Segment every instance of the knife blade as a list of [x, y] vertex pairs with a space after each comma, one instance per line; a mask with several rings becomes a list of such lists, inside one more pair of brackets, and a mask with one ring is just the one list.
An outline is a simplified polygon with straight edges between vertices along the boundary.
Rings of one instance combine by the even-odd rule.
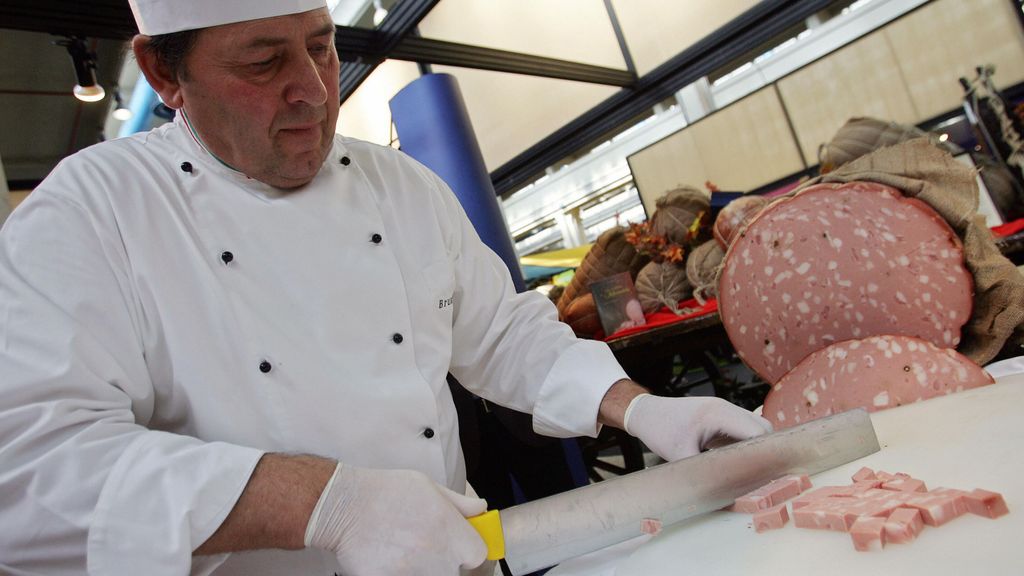
[[619, 543], [640, 535], [641, 520], [648, 518], [658, 519], [666, 526], [730, 505], [738, 497], [787, 474], [816, 474], [876, 452], [881, 448], [866, 410], [858, 409], [704, 452], [689, 458], [660, 465], [498, 511], [492, 510], [468, 520], [488, 544], [488, 560], [504, 559], [512, 574], [520, 575], [553, 566], [565, 560]]

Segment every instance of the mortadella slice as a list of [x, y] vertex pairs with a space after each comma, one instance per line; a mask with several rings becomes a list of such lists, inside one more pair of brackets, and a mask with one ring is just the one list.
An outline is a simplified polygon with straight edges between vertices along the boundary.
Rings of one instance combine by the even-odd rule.
[[992, 377], [969, 359], [951, 349], [941, 349], [923, 339], [894, 335], [882, 335], [860, 340], [851, 340], [835, 344], [809, 356], [771, 388], [765, 399], [762, 413], [778, 430], [829, 415], [863, 407], [872, 412], [993, 383]]
[[973, 278], [965, 266], [961, 241], [941, 216], [921, 200], [904, 197], [898, 190], [875, 182], [815, 185], [790, 198], [779, 200], [762, 210], [732, 242], [719, 282], [719, 306], [725, 329], [740, 358], [766, 381], [773, 384], [809, 354], [836, 342], [882, 334], [902, 334], [919, 337], [945, 348], [955, 348], [972, 310]]

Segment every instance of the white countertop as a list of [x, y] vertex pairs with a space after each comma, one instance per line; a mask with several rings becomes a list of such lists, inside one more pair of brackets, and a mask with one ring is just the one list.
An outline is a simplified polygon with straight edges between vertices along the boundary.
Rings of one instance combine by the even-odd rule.
[[925, 481], [929, 489], [941, 486], [969, 490], [980, 487], [1003, 494], [1011, 513], [995, 520], [967, 514], [941, 527], [926, 527], [917, 540], [908, 545], [891, 545], [878, 552], [856, 552], [848, 534], [796, 528], [791, 522], [779, 530], [756, 534], [746, 513], [714, 512], [668, 528], [652, 539], [643, 538], [565, 563], [548, 572], [548, 576], [660, 576], [758, 574], [865, 576], [878, 574], [923, 575], [931, 576], [975, 574], [1024, 574], [1024, 373], [998, 379], [996, 384], [870, 415], [882, 449], [877, 453], [811, 477], [815, 486], [850, 484], [850, 476], [862, 466], [890, 472], [904, 472]]

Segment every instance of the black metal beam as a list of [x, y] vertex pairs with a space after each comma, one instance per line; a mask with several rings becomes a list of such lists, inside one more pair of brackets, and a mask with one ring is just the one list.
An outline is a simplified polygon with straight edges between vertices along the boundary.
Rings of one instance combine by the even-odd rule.
[[3, 0], [0, 4], [0, 28], [14, 29], [70, 36], [74, 35], [86, 37], [120, 40], [130, 39], [137, 31], [128, 2], [124, 0]]
[[[632, 85], [636, 80], [636, 76], [628, 71], [508, 51], [420, 37], [412, 32], [394, 42], [395, 35], [384, 32], [341, 26], [337, 26], [335, 41], [341, 60], [349, 62], [367, 64], [378, 64], [386, 58], [426, 64], [444, 65], [555, 78], [623, 87]], [[394, 45], [389, 51], [388, 44]]]
[[[390, 54], [399, 43], [416, 29], [420, 22], [440, 0], [403, 0], [396, 3], [378, 28], [379, 35], [370, 36], [380, 44], [373, 45], [372, 54]], [[340, 90], [340, 102], [344, 102], [374, 70], [384, 60], [376, 56], [372, 57], [359, 56], [353, 61], [342, 61], [339, 84]], [[341, 30], [336, 34], [336, 42], [347, 40], [345, 31]], [[339, 52], [343, 59], [347, 58], [344, 46], [339, 46]], [[346, 29], [351, 34], [353, 29]]]
[[548, 167], [622, 126], [631, 119], [649, 111], [653, 106], [689, 84], [828, 6], [832, 0], [764, 0], [694, 45], [642, 77], [633, 87], [622, 90], [490, 173], [497, 194], [503, 195], [527, 184]]
[[404, 39], [388, 54], [389, 58], [430, 64], [445, 65], [546, 77], [623, 87], [632, 85], [636, 80], [636, 76], [628, 71], [514, 52], [411, 36]]

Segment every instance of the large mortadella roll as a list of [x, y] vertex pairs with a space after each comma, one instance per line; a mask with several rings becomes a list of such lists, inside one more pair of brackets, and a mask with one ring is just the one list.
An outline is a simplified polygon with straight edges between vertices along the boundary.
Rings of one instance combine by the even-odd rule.
[[961, 241], [942, 217], [923, 201], [905, 197], [893, 187], [867, 182], [854, 182], [846, 184], [819, 184], [767, 206], [732, 242], [719, 281], [719, 304], [724, 326], [737, 352], [747, 365], [766, 381], [773, 384], [810, 354], [837, 342], [884, 334], [897, 334], [921, 338], [943, 348], [955, 348], [972, 310], [973, 278], [965, 266]]
[[969, 359], [951, 349], [942, 349], [924, 340], [906, 336], [882, 335], [860, 340], [850, 340], [834, 344], [808, 356], [771, 388], [765, 400], [762, 414], [777, 429], [787, 428], [807, 421], [857, 408], [864, 408], [872, 412], [915, 402], [993, 383], [992, 377]]

